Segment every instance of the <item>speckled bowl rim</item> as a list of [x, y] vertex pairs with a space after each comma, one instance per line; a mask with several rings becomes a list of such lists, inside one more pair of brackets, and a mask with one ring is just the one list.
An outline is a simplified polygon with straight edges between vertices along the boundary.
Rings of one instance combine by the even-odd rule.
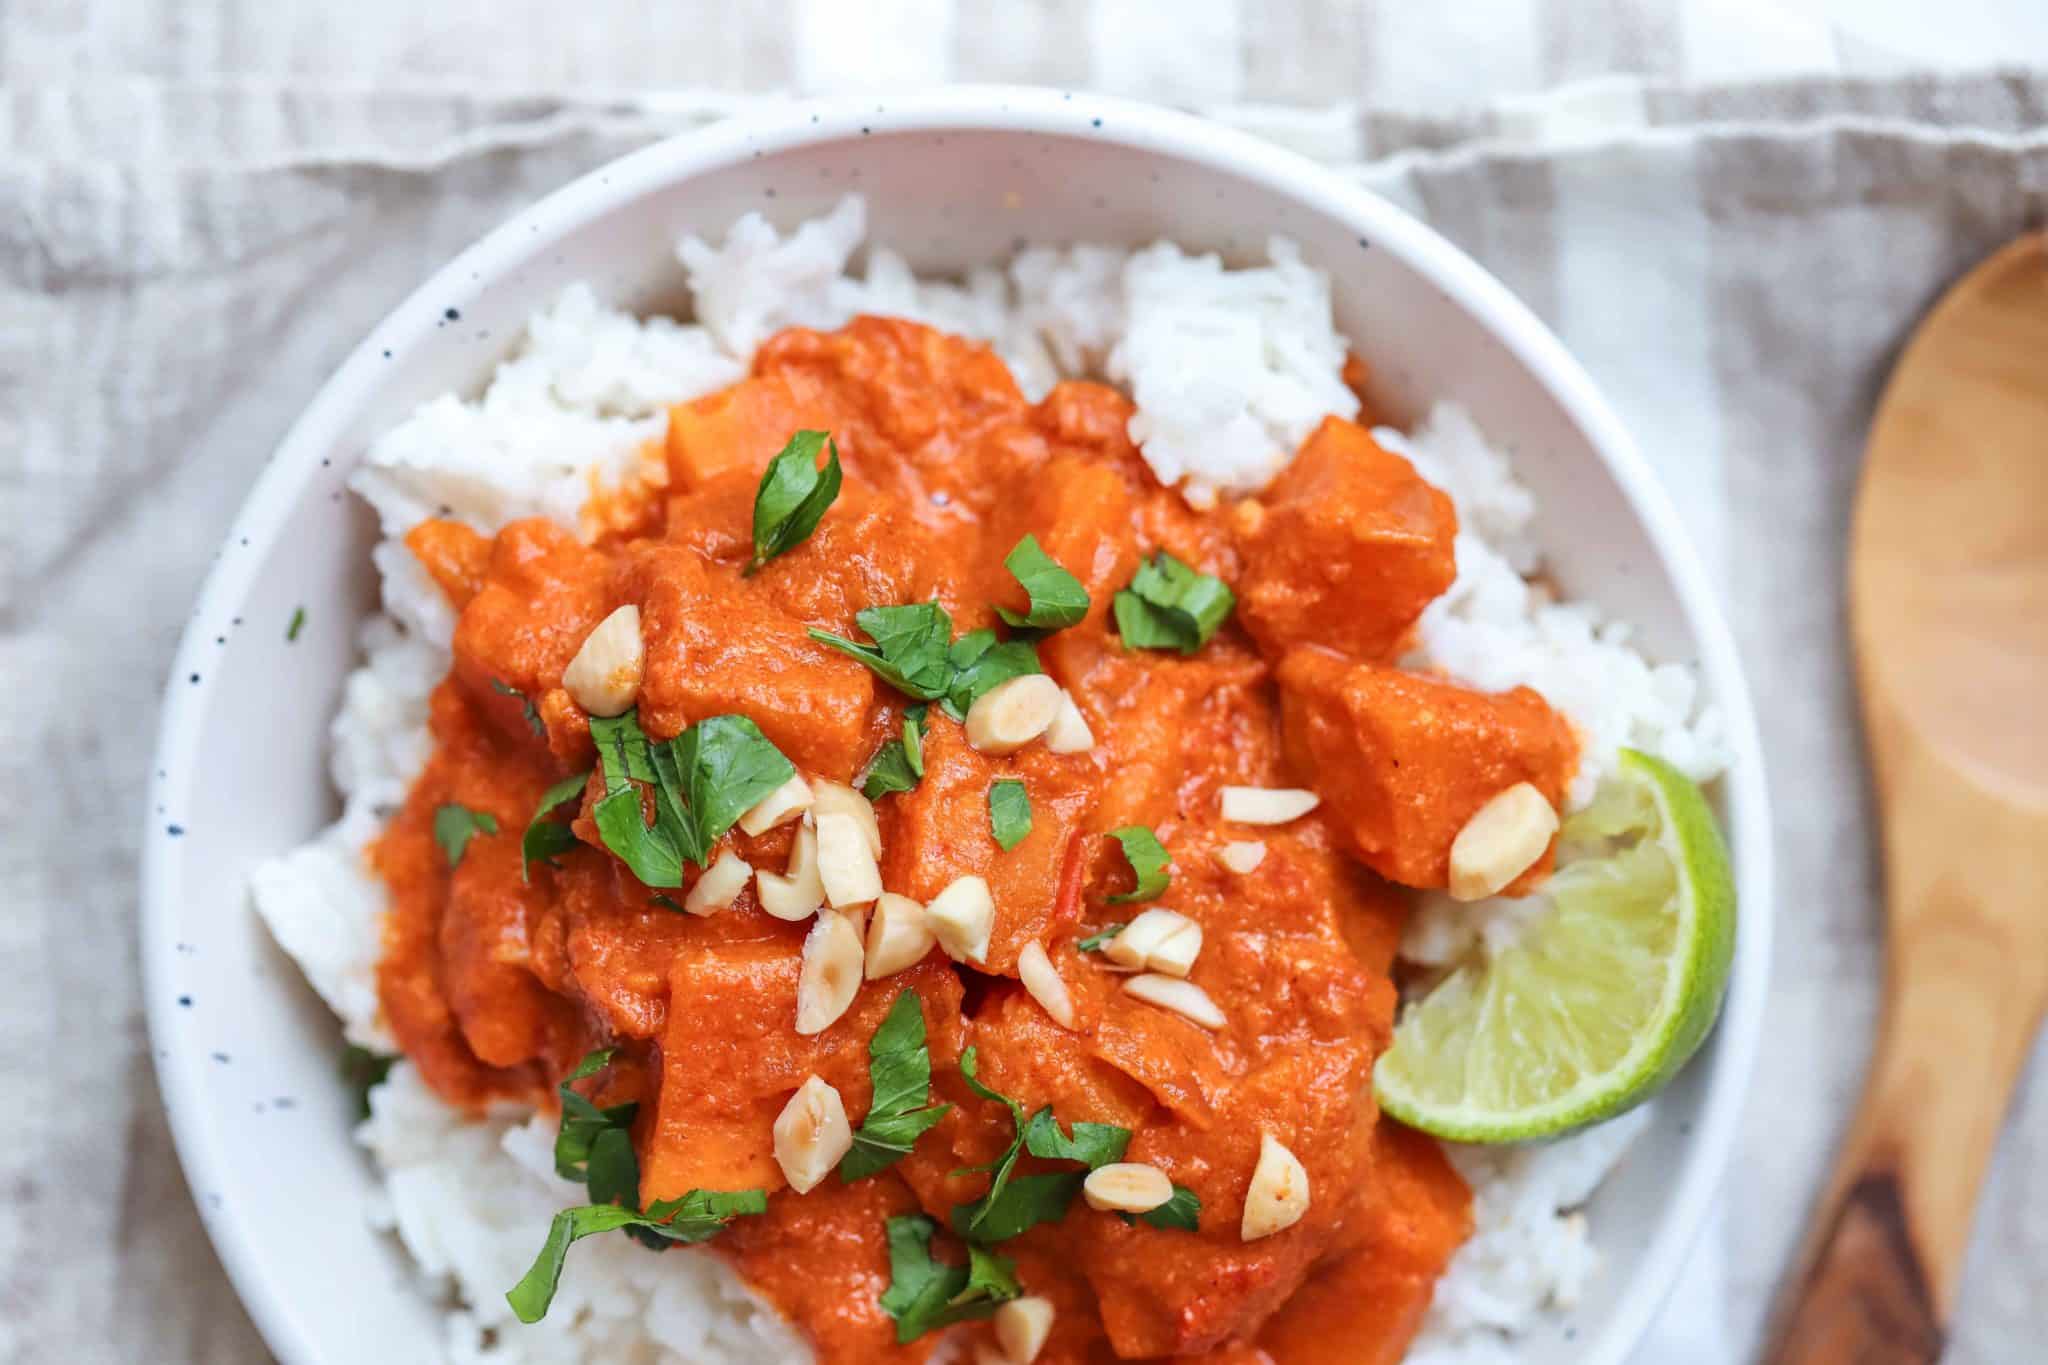
[[[1597, 1335], [1585, 1343], [1585, 1365], [1621, 1365], [1667, 1297], [1703, 1227], [1731, 1153], [1761, 1038], [1772, 934], [1772, 835], [1760, 739], [1738, 653], [1708, 576], [1670, 501], [1617, 416], [1561, 342], [1492, 275], [1409, 214], [1304, 157], [1263, 140], [1189, 115], [1106, 97], [1007, 87], [955, 87], [877, 101], [873, 96], [818, 99], [750, 112], [660, 142], [595, 169], [512, 217], [445, 266], [382, 320], [321, 388], [257, 480], [228, 535], [270, 543], [320, 462], [380, 382], [380, 353], [404, 353], [433, 330], [442, 300], [473, 298], [591, 221], [671, 184], [772, 151], [876, 132], [1033, 132], [1096, 138], [1235, 175], [1350, 223], [1480, 319], [1586, 434], [1659, 552], [1698, 651], [1702, 681], [1722, 712], [1735, 760], [1723, 785], [1743, 914], [1727, 1007], [1719, 1024], [1721, 1059], [1703, 1099], [1659, 1225]], [[194, 779], [195, 747], [211, 688], [182, 682], [206, 663], [204, 622], [224, 618], [247, 596], [263, 556], [223, 554], [207, 578], [167, 681], [152, 787], [146, 802], [140, 879], [142, 967], [149, 1029], [174, 1140], [192, 1186], [210, 1188], [225, 1174], [193, 1070], [179, 1063], [171, 918], [178, 883], [176, 847], [153, 812], [178, 800]], [[314, 1358], [257, 1250], [225, 1221], [206, 1224], [231, 1280], [271, 1349], [287, 1361]]]

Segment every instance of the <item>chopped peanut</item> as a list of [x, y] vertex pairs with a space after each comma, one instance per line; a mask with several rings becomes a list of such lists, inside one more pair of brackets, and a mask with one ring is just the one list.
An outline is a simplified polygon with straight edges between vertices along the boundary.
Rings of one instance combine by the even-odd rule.
[[763, 871], [755, 872], [757, 896], [764, 911], [779, 919], [798, 922], [812, 915], [824, 904], [824, 893], [819, 868], [819, 856], [816, 832], [807, 825], [798, 831], [786, 874], [776, 874]]
[[937, 942], [922, 905], [911, 898], [885, 892], [876, 900], [867, 930], [865, 972], [867, 980], [876, 980], [895, 974], [922, 960]]
[[1496, 895], [1540, 860], [1560, 826], [1556, 810], [1537, 787], [1525, 780], [1496, 794], [1465, 823], [1452, 843], [1449, 867], [1449, 893], [1460, 901], [1474, 901]]
[[1071, 995], [1042, 945], [1033, 939], [1020, 950], [1018, 961], [1019, 977], [1026, 991], [1055, 1022], [1066, 1028], [1073, 1028], [1076, 1016]]
[[988, 884], [980, 876], [968, 875], [956, 879], [926, 906], [926, 916], [940, 946], [956, 961], [985, 962], [993, 926], [994, 904]]
[[1160, 1168], [1144, 1163], [1119, 1162], [1102, 1165], [1090, 1172], [1083, 1183], [1083, 1196], [1090, 1207], [1097, 1210], [1130, 1213], [1134, 1214], [1148, 1212], [1168, 1202], [1173, 1194], [1171, 1181]]
[[1310, 1207], [1310, 1185], [1306, 1170], [1295, 1155], [1268, 1132], [1262, 1135], [1260, 1152], [1246, 1200], [1241, 1222], [1241, 1240], [1250, 1242], [1284, 1230], [1300, 1220]]
[[1123, 984], [1124, 991], [1135, 998], [1181, 1016], [1202, 1027], [1213, 1031], [1225, 1027], [1226, 1018], [1207, 993], [1190, 981], [1153, 973], [1146, 973], [1128, 978]]
[[814, 804], [812, 789], [802, 774], [798, 772], [741, 816], [737, 823], [744, 833], [754, 837], [799, 817]]
[[821, 913], [804, 942], [798, 982], [796, 1032], [807, 1037], [821, 1032], [847, 1012], [863, 979], [863, 950], [860, 935], [850, 918], [836, 911]]
[[684, 898], [684, 909], [691, 914], [708, 915], [731, 907], [754, 873], [752, 867], [728, 848], [700, 876]]
[[1004, 681], [977, 699], [966, 713], [965, 726], [968, 744], [983, 754], [998, 756], [1010, 754], [1045, 734], [1056, 718], [1062, 694], [1057, 684], [1044, 674], [1029, 674]]
[[798, 1194], [806, 1193], [820, 1184], [852, 1147], [852, 1133], [839, 1091], [814, 1074], [808, 1077], [789, 1100], [773, 1124], [774, 1155], [790, 1185]]
[[592, 716], [616, 717], [635, 706], [644, 673], [645, 652], [639, 607], [628, 603], [609, 614], [588, 634], [562, 676], [562, 685], [579, 707]]
[[1221, 812], [1224, 819], [1234, 823], [1261, 825], [1277, 825], [1291, 822], [1313, 811], [1320, 803], [1320, 797], [1315, 792], [1305, 789], [1264, 788], [1239, 786], [1227, 786], [1220, 789]]

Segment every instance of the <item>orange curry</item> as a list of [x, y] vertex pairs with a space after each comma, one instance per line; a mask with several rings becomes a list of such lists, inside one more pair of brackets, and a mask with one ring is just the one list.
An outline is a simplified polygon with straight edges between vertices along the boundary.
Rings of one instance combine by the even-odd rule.
[[[1411, 887], [1443, 887], [1452, 837], [1493, 792], [1526, 780], [1559, 803], [1578, 759], [1572, 728], [1532, 691], [1488, 695], [1395, 666], [1417, 616], [1454, 579], [1452, 504], [1354, 422], [1329, 418], [1264, 494], [1199, 511], [1154, 479], [1126, 434], [1133, 405], [1110, 387], [1068, 382], [1034, 405], [986, 347], [902, 321], [865, 317], [832, 334], [791, 329], [765, 345], [744, 382], [676, 409], [646, 489], [595, 501], [590, 540], [534, 519], [487, 538], [449, 520], [423, 523], [408, 542], [459, 611], [452, 672], [432, 696], [432, 759], [373, 856], [394, 897], [378, 985], [391, 1028], [438, 1094], [472, 1110], [500, 1097], [554, 1107], [557, 1085], [591, 1049], [616, 1049], [582, 1091], [604, 1107], [638, 1101], [630, 1132], [646, 1203], [697, 1190], [766, 1190], [766, 1213], [736, 1219], [708, 1245], [807, 1334], [822, 1362], [923, 1360], [940, 1335], [904, 1342], [880, 1301], [892, 1278], [886, 1221], [922, 1210], [934, 1219], [936, 1260], [965, 1263], [950, 1217], [982, 1195], [1015, 1128], [1010, 1112], [967, 1087], [959, 1062], [974, 1047], [981, 1084], [1032, 1111], [1129, 1130], [1127, 1161], [1151, 1164], [1200, 1201], [1197, 1228], [1156, 1227], [1083, 1202], [994, 1247], [1056, 1312], [1041, 1360], [1396, 1361], [1402, 1356], [1447, 1260], [1469, 1231], [1469, 1194], [1432, 1141], [1378, 1119], [1370, 1078], [1396, 1009], [1390, 973]], [[1029, 605], [1003, 560], [1027, 533], [1088, 592], [1085, 619], [1037, 638], [1037, 658], [1086, 719], [1092, 748], [983, 754], [940, 706], [925, 713], [921, 781], [875, 800], [883, 885], [922, 904], [966, 874], [984, 879], [996, 910], [982, 960], [959, 963], [942, 950], [860, 989], [837, 1021], [809, 1036], [795, 1031], [800, 955], [810, 927], [764, 914], [751, 881], [717, 914], [682, 913], [696, 865], [668, 892], [644, 886], [599, 837], [591, 723], [562, 680], [591, 629], [624, 603], [638, 606], [645, 649], [637, 723], [659, 741], [713, 715], [744, 715], [805, 775], [855, 785], [912, 702], [859, 660], [812, 639], [812, 628], [861, 642], [862, 608], [937, 600], [959, 632], [1007, 628], [995, 610]], [[953, 1106], [901, 1161], [865, 1178], [789, 1190], [770, 1129], [808, 1076], [834, 1086], [855, 1126], [871, 1106], [869, 1041], [904, 990], [918, 995], [928, 1032], [932, 1100]], [[1172, 858], [1163, 905], [1200, 924], [1203, 946], [1188, 975], [1223, 1016], [1215, 1029], [1130, 994], [1104, 954], [1076, 945], [1147, 906], [1111, 903], [1135, 878], [1110, 830], [1151, 829]], [[1124, 646], [1111, 601], [1159, 549], [1235, 590], [1235, 614], [1193, 653]], [[769, 458], [800, 428], [832, 432], [845, 483], [809, 537], [748, 575], [754, 500]], [[1297, 1156], [1310, 1184], [1307, 1212], [1283, 1231], [1246, 1241], [1239, 1220], [1266, 1135]], [[550, 785], [593, 769], [560, 853], [526, 867], [520, 838]], [[1282, 825], [1229, 824], [1218, 803], [1223, 786], [1314, 789], [1319, 806]], [[1040, 944], [1072, 998], [1068, 1028], [1018, 983], [1019, 953]], [[1028, 834], [1006, 851], [992, 836], [989, 790], [1021, 779], [1032, 815]], [[804, 826], [719, 838], [756, 870], [782, 871]], [[451, 803], [494, 819], [451, 865], [433, 827]], [[1233, 871], [1219, 855], [1232, 842], [1263, 847], [1251, 871]], [[1061, 1166], [1025, 1154], [1018, 1176]]]

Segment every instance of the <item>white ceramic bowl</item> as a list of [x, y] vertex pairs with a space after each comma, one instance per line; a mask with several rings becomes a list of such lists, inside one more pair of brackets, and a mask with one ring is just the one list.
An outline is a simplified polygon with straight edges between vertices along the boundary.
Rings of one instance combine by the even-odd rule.
[[[287, 1363], [426, 1359], [437, 1334], [394, 1243], [364, 1225], [373, 1181], [335, 1076], [337, 1029], [255, 918], [244, 885], [252, 866], [311, 837], [337, 810], [327, 775], [327, 727], [354, 655], [355, 626], [374, 601], [370, 517], [340, 490], [367, 442], [437, 392], [478, 389], [531, 310], [567, 283], [586, 279], [608, 300], [654, 310], [681, 302], [672, 245], [683, 231], [718, 236], [747, 209], [790, 224], [857, 188], [868, 196], [872, 240], [891, 244], [922, 270], [953, 270], [1003, 256], [1019, 241], [1169, 239], [1243, 258], [1284, 232], [1333, 277], [1339, 326], [1372, 365], [1379, 409], [1404, 422], [1437, 397], [1455, 397], [1516, 453], [1517, 471], [1541, 497], [1539, 536], [1564, 587], [1633, 622], [1653, 656], [1693, 662], [1728, 721], [1737, 761], [1721, 795], [1743, 904], [1733, 983], [1718, 1033], [1658, 1106], [1654, 1127], [1591, 1211], [1607, 1268], [1573, 1318], [1573, 1339], [1533, 1338], [1527, 1361], [1607, 1365], [1624, 1359], [1674, 1282], [1726, 1164], [1759, 1036], [1770, 939], [1769, 822], [1754, 718], [1729, 633], [1672, 509], [1612, 411], [1551, 334], [1482, 269], [1406, 214], [1302, 158], [1189, 116], [1079, 95], [979, 88], [888, 101], [827, 101], [733, 120], [623, 158], [546, 198], [463, 253], [390, 315], [317, 394], [252, 491], [207, 582], [170, 678], [143, 848], [143, 966], [159, 1078], [185, 1169], [212, 1240], [269, 1346]], [[301, 638], [287, 647], [281, 626], [302, 602], [310, 612]], [[450, 306], [475, 326], [436, 328]]]

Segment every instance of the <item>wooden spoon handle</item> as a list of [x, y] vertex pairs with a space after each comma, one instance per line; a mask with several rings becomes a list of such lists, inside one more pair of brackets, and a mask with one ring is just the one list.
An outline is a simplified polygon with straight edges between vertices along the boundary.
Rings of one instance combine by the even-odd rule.
[[2048, 831], [2038, 818], [1996, 800], [1928, 754], [1878, 754], [1886, 800], [1887, 880], [1891, 925], [1883, 1026], [1864, 1098], [1795, 1276], [1790, 1280], [1767, 1365], [1930, 1365], [1940, 1356], [1979, 1189], [2014, 1085], [2027, 1057], [2047, 986], [2032, 938], [2009, 930], [2016, 904], [2038, 915]]

